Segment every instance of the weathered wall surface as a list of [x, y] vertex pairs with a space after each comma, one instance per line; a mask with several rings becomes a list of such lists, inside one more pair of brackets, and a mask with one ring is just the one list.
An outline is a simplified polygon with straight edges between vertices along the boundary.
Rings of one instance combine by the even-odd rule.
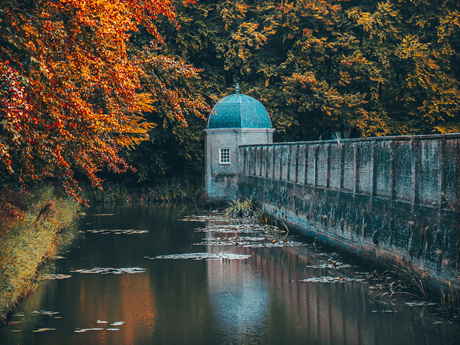
[[307, 235], [314, 236], [352, 252], [379, 260], [419, 269], [434, 278], [457, 283], [460, 272], [460, 134], [450, 135], [416, 136], [287, 143], [244, 146], [240, 147], [239, 195], [248, 197], [255, 195], [262, 206], [270, 213]]
[[[206, 129], [206, 149], [205, 162], [206, 168], [205, 183], [206, 199], [209, 202], [220, 202], [235, 199], [238, 188], [237, 184], [239, 168], [240, 164], [239, 159], [238, 146], [256, 143], [263, 143], [265, 144], [273, 142], [273, 129], [269, 128], [247, 128], [243, 129], [235, 128], [218, 128], [216, 129]], [[230, 161], [227, 165], [219, 163], [219, 149], [229, 149]]]

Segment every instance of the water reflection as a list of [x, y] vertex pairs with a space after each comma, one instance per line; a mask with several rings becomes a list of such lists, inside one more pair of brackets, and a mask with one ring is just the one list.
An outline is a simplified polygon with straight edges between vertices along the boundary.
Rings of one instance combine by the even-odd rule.
[[269, 314], [269, 306], [270, 298], [267, 284], [261, 277], [254, 274], [249, 264], [238, 260], [238, 262], [223, 262], [211, 260], [207, 264], [209, 297], [213, 314], [217, 320], [217, 325], [218, 331], [222, 336], [224, 343], [242, 344], [243, 343], [256, 343], [259, 338], [265, 331], [267, 327], [266, 321]]
[[[207, 265], [208, 271], [208, 283], [213, 310], [218, 319], [219, 329], [224, 335], [225, 343], [270, 344], [286, 343], [379, 345], [388, 344], [456, 344], [458, 331], [441, 327], [442, 323], [431, 316], [426, 316], [424, 308], [412, 309], [405, 307], [399, 307], [390, 303], [374, 303], [369, 294], [369, 283], [362, 279], [363, 274], [358, 267], [333, 261], [334, 265], [329, 264], [331, 254], [340, 259], [337, 253], [319, 253], [310, 247], [260, 248], [247, 248], [209, 245], [206, 251], [215, 253], [226, 251], [252, 256], [248, 261], [228, 262], [209, 261]], [[328, 283], [316, 283], [317, 279], [305, 279], [313, 277], [338, 277], [343, 279], [327, 279]], [[222, 233], [206, 232], [208, 237], [212, 236], [222, 238]], [[209, 222], [208, 226], [215, 227], [216, 222]], [[207, 243], [217, 243], [208, 239]]]
[[[76, 286], [72, 288], [78, 293], [78, 305], [71, 322], [76, 329], [95, 328], [112, 329], [112, 332], [96, 332], [92, 335], [84, 335], [100, 344], [113, 344], [117, 342], [123, 344], [133, 344], [142, 339], [147, 340], [151, 338], [154, 329], [157, 312], [154, 290], [148, 275], [144, 274], [124, 274], [126, 275], [111, 276], [78, 277]], [[68, 314], [65, 321], [68, 322]]]
[[[333, 253], [321, 253], [311, 246], [293, 247], [252, 248], [235, 245], [227, 246], [211, 245], [217, 241], [203, 242], [203, 237], [222, 236], [212, 232], [195, 232], [204, 223], [176, 221], [183, 216], [192, 214], [192, 209], [123, 207], [94, 210], [101, 215], [89, 215], [81, 224], [81, 231], [92, 229], [141, 229], [149, 231], [137, 234], [82, 233], [71, 252], [62, 254], [67, 258], [57, 261], [57, 273], [72, 276], [68, 279], [45, 281], [19, 308], [20, 314], [14, 320], [18, 322], [0, 330], [0, 344], [264, 344], [351, 344], [355, 345], [414, 344], [456, 344], [460, 334], [458, 325], [434, 317], [427, 307], [411, 307], [404, 305], [398, 296], [384, 302], [373, 298], [368, 283], [353, 279], [362, 277], [362, 268], [351, 265], [339, 265], [341, 258]], [[246, 259], [193, 260], [147, 259], [156, 257], [197, 252], [219, 253], [224, 252], [251, 256]], [[321, 283], [302, 280], [326, 276], [344, 277], [353, 281]], [[97, 274], [81, 273], [96, 268], [143, 268], [145, 272], [104, 270]], [[59, 314], [32, 313], [40, 310], [52, 311]], [[90, 328], [100, 329], [78, 333], [74, 331]], [[32, 332], [41, 328], [56, 329], [42, 332]]]

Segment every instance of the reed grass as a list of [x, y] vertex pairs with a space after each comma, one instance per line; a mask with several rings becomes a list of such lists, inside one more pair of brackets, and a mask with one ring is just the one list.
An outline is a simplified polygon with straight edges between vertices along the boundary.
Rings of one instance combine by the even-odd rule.
[[121, 184], [106, 182], [103, 187], [103, 189], [100, 189], [89, 186], [83, 187], [82, 198], [92, 203], [116, 204], [127, 203], [132, 199], [132, 194], [125, 185]]
[[21, 216], [21, 219], [0, 219], [0, 324], [5, 322], [8, 314], [22, 298], [35, 288], [39, 269], [57, 253], [59, 244], [70, 241], [72, 237], [71, 232], [62, 230], [71, 226], [77, 218], [80, 207], [74, 199], [58, 194], [52, 186], [41, 187], [30, 194], [25, 201], [26, 209]]
[[150, 187], [140, 189], [138, 188], [129, 188], [123, 184], [105, 183], [103, 190], [99, 190], [91, 188], [84, 188], [83, 198], [92, 203], [126, 204], [135, 203], [145, 204], [164, 203], [191, 202], [204, 203], [204, 189], [201, 183], [194, 183], [186, 179], [182, 180], [173, 179], [159, 182]]
[[204, 201], [204, 189], [202, 185], [193, 183], [187, 180], [180, 181], [176, 180], [171, 180], [167, 181], [165, 180], [148, 189], [147, 193], [142, 196], [147, 203], [164, 203], [187, 202], [193, 202], [200, 203]]
[[240, 199], [232, 200], [229, 205], [225, 210], [225, 215], [229, 218], [235, 219], [240, 218], [257, 218], [260, 212], [260, 211], [257, 207], [255, 200], [253, 198], [249, 199]]

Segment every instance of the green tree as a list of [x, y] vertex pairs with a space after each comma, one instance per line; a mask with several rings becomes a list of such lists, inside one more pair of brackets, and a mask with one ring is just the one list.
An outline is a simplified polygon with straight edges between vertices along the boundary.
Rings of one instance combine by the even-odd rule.
[[240, 82], [243, 92], [254, 96], [267, 106], [280, 139], [285, 140], [328, 138], [336, 132], [349, 128], [355, 136], [428, 133], [458, 131], [459, 89], [459, 3], [453, 0], [437, 1], [432, 0], [350, 1], [328, 0], [269, 1], [265, 0], [237, 0], [233, 1], [202, 1], [191, 7], [177, 6], [181, 30], [168, 33], [167, 46], [169, 52], [186, 59], [203, 70], [199, 92], [212, 103], [231, 92], [235, 82]]

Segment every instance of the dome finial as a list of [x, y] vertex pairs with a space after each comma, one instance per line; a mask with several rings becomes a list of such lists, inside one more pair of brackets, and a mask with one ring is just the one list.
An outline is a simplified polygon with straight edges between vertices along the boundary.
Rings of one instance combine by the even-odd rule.
[[235, 88], [235, 93], [238, 94], [239, 94], [239, 83], [236, 83]]

